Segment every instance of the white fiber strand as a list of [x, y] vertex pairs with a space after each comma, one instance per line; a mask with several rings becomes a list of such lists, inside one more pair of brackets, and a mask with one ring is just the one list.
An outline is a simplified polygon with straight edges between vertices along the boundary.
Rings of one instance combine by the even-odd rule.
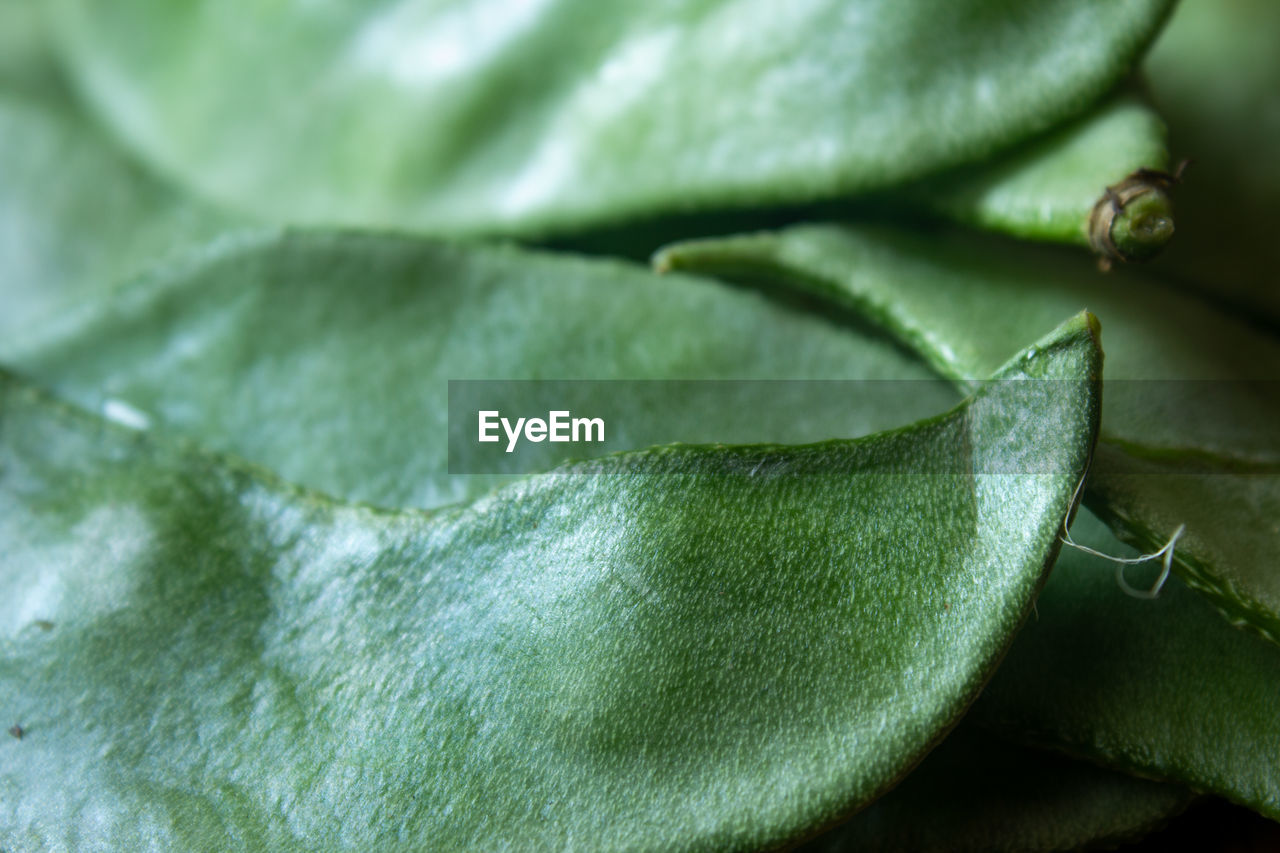
[[[1121, 589], [1131, 597], [1148, 600], [1156, 599], [1170, 575], [1176, 543], [1185, 531], [1185, 524], [1179, 525], [1164, 546], [1154, 552], [1130, 558], [1122, 558], [1106, 554], [1090, 547], [1079, 544], [1072, 539], [1067, 524], [1071, 514], [1068, 510], [1068, 516], [1064, 517], [1060, 539], [1065, 545], [1116, 564], [1116, 580]], [[1125, 579], [1124, 570], [1127, 565], [1139, 564], [1151, 561], [1162, 558], [1162, 571], [1152, 586], [1145, 590], [1133, 588]], [[1084, 484], [1083, 477], [1077, 487], [1071, 503], [1073, 509], [1076, 505], [1076, 501]]]

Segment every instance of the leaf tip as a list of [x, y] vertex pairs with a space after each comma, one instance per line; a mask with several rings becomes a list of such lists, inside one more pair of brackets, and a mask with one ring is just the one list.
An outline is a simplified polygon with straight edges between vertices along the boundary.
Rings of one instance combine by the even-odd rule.
[[1058, 328], [1048, 334], [1037, 344], [1037, 348], [1042, 349], [1057, 341], [1072, 340], [1087, 338], [1092, 347], [1101, 350], [1101, 323], [1097, 316], [1089, 310], [1083, 310], [1061, 324]]
[[673, 247], [667, 247], [660, 250], [653, 254], [650, 260], [651, 268], [656, 274], [663, 275], [670, 273], [674, 269], [675, 263], [673, 257]]
[[1096, 315], [1089, 311], [1085, 310], [1079, 316], [1083, 325], [1096, 344], [1100, 345], [1102, 328], [1100, 321]]

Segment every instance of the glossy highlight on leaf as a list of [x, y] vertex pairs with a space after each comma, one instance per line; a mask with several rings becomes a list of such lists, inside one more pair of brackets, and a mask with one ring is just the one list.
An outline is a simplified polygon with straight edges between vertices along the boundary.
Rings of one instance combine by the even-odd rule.
[[701, 3], [574, 0], [362, 3], [209, 2], [174, 4], [165, 0], [61, 0], [55, 4], [62, 52], [79, 88], [120, 138], [163, 172], [234, 209], [293, 224], [385, 227], [436, 233], [547, 235], [664, 214], [798, 204], [882, 189], [994, 154], [1084, 112], [1129, 70], [1171, 9], [1171, 0], [1047, 0], [1033, 4], [967, 0], [943, 5], [919, 0], [825, 0], [782, 4], [767, 0], [711, 0]]
[[[4, 747], [0, 836], [7, 846], [241, 846], [272, 849], [401, 846], [562, 848], [575, 845], [669, 849], [748, 849], [797, 839], [876, 797], [908, 769], [953, 725], [998, 661], [1054, 559], [1059, 528], [1096, 438], [1100, 360], [1096, 321], [1081, 315], [1002, 370], [1001, 379], [1062, 380], [1029, 410], [1021, 382], [994, 382], [948, 415], [864, 439], [800, 446], [666, 447], [580, 463], [514, 483], [472, 505], [431, 512], [391, 512], [334, 502], [231, 460], [185, 449], [68, 408], [6, 377], [0, 399], [0, 603], [0, 703], [27, 733]], [[1052, 462], [1055, 474], [982, 474], [1008, 454]], [[958, 453], [969, 455], [974, 474], [949, 473]]]
[[956, 232], [917, 234], [886, 228], [812, 224], [782, 231], [676, 245], [655, 259], [661, 268], [780, 280], [854, 310], [893, 333], [939, 371], [963, 385], [982, 376], [1066, 313], [1088, 307], [1106, 319], [1112, 331], [1107, 355], [1108, 405], [1085, 499], [1122, 537], [1148, 552], [1161, 547], [1180, 524], [1187, 527], [1176, 551], [1176, 567], [1185, 580], [1210, 596], [1229, 618], [1280, 642], [1280, 574], [1275, 571], [1280, 535], [1273, 521], [1280, 499], [1280, 384], [1280, 343], [1230, 314], [1129, 270], [1100, 275], [1087, 260]]

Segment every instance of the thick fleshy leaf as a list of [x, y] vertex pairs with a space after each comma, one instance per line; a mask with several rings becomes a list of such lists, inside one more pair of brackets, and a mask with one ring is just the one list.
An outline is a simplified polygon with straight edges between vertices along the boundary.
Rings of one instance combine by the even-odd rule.
[[[1115, 99], [1081, 119], [1010, 152], [1002, 152], [994, 161], [976, 164], [951, 174], [932, 177], [905, 192], [952, 219], [1028, 239], [1090, 246], [1089, 218], [1108, 186], [1119, 184], [1138, 169], [1166, 170], [1168, 166], [1164, 123], [1146, 104], [1131, 94]], [[1172, 230], [1152, 231], [1147, 251], [1157, 251], [1172, 235]], [[1130, 254], [1144, 247], [1127, 245]]]
[[882, 188], [992, 154], [1083, 112], [1129, 69], [1172, 7], [1170, 0], [1056, 0], [1022, 5], [980, 0], [936, 4], [917, 0], [823, 0], [781, 4], [767, 0], [599, 3], [588, 0], [363, 3], [210, 2], [174, 4], [165, 0], [67, 0], [57, 3], [60, 40], [78, 86], [123, 139], [161, 169], [229, 206], [290, 223], [378, 226], [439, 232], [546, 234], [663, 213], [801, 203]]
[[[548, 246], [645, 260], [662, 247], [675, 242], [786, 226], [800, 220], [843, 220], [871, 215], [904, 219], [920, 218], [922, 213], [1031, 240], [1091, 246], [1089, 225], [1095, 208], [1111, 186], [1119, 185], [1139, 170], [1168, 170], [1164, 122], [1139, 95], [1126, 91], [1106, 101], [1085, 116], [981, 162], [968, 164], [881, 192], [837, 202], [778, 209], [673, 216], [624, 226], [606, 227], [548, 242]], [[1172, 236], [1172, 230], [1149, 229], [1142, 239], [1123, 240], [1122, 225], [1137, 237], [1132, 207], [1129, 216], [1117, 216], [1108, 234], [1131, 255], [1158, 252]], [[1163, 211], [1171, 229], [1174, 222], [1172, 209]], [[1162, 196], [1164, 203], [1172, 204], [1171, 192]]]
[[670, 268], [776, 277], [856, 310], [893, 332], [945, 375], [964, 380], [984, 374], [1059, 316], [1087, 306], [1109, 324], [1107, 407], [1099, 453], [1092, 468], [1086, 499], [1124, 539], [1154, 551], [1185, 523], [1175, 564], [1187, 582], [1209, 595], [1231, 620], [1280, 639], [1280, 531], [1274, 523], [1280, 503], [1280, 394], [1280, 343], [1225, 312], [1133, 273], [1101, 275], [1085, 259], [962, 234], [920, 234], [836, 226], [801, 226], [781, 232], [682, 245], [661, 253], [659, 263]]
[[1012, 745], [963, 723], [900, 785], [843, 826], [800, 848], [807, 853], [1046, 853], [1084, 848], [1093, 849], [1141, 837], [1184, 809], [1195, 796], [1182, 787], [1143, 780], [1050, 753]]
[[[660, 278], [641, 266], [554, 256], [510, 248], [478, 248], [377, 236], [264, 233], [216, 243], [107, 299], [94, 300], [52, 327], [33, 326], [24, 337], [0, 344], [0, 357], [91, 409], [194, 436], [206, 445], [235, 452], [306, 486], [384, 505], [433, 506], [486, 492], [502, 478], [483, 474], [450, 476], [448, 462], [449, 379], [601, 379], [894, 380], [868, 404], [869, 393], [845, 388], [853, 400], [792, 406], [770, 402], [771, 386], [744, 383], [741, 403], [726, 407], [653, 405], [652, 398], [630, 397], [632, 387], [600, 383], [575, 396], [589, 411], [608, 408], [623, 449], [637, 448], [622, 432], [648, 441], [797, 443], [866, 434], [911, 422], [950, 408], [960, 396], [881, 332], [861, 333], [806, 306], [691, 277]], [[544, 445], [565, 457], [583, 454], [584, 444]]]
[[1168, 117], [1175, 153], [1194, 159], [1178, 195], [1180, 235], [1162, 268], [1189, 285], [1233, 301], [1280, 326], [1280, 243], [1275, 236], [1280, 226], [1280, 102], [1280, 5], [1268, 0], [1183, 0], [1145, 63], [1148, 87], [1162, 114]]
[[0, 349], [14, 336], [60, 317], [153, 261], [166, 257], [185, 244], [205, 239], [228, 225], [229, 219], [180, 197], [105, 144], [97, 132], [58, 99], [37, 100], [0, 95], [0, 305]]
[[[1172, 578], [1158, 599], [1146, 602], [1124, 595], [1115, 582], [1110, 564], [1065, 547], [1037, 607], [1038, 615], [1023, 628], [1010, 653], [968, 719], [1121, 768], [1179, 782], [1225, 797], [1280, 820], [1280, 654], [1274, 645], [1226, 626], [1201, 597]], [[1072, 528], [1073, 538], [1104, 553], [1132, 556], [1097, 520], [1082, 512]], [[1129, 568], [1135, 580], [1141, 569]]]
[[[1169, 531], [1184, 523], [1189, 526], [1177, 542], [1176, 558], [1181, 576], [1189, 585], [1209, 596], [1231, 623], [1280, 642], [1276, 603], [1280, 598], [1280, 551], [1276, 550], [1280, 535], [1280, 464], [1240, 464], [1235, 458], [1195, 453], [1142, 453], [1140, 449], [1102, 444], [1097, 454], [1090, 489], [1097, 497], [1090, 502], [1115, 530], [1134, 532], [1128, 538], [1150, 552], [1164, 544]], [[1267, 387], [1262, 392], [1274, 398], [1275, 388]]]
[[[655, 850], [757, 848], [801, 836], [873, 799], [906, 772], [954, 723], [997, 663], [1056, 555], [1059, 529], [1096, 438], [1101, 360], [1093, 318], [1081, 315], [1002, 372], [996, 381], [948, 415], [870, 438], [800, 446], [668, 447], [577, 463], [511, 485], [471, 506], [421, 514], [338, 504], [233, 462], [186, 450], [58, 405], [5, 379], [0, 429], [0, 706], [22, 729], [0, 764], [5, 845], [205, 848], [233, 843], [260, 848], [431, 846], [465, 849], [645, 846]], [[1042, 463], [1035, 473], [1009, 474], [1028, 459]]]

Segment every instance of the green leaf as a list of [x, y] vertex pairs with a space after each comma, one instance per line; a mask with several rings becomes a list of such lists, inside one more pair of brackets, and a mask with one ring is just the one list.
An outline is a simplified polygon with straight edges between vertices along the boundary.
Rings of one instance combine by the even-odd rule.
[[1149, 43], [1171, 6], [1170, 0], [1062, 0], [1029, 4], [975, 0], [938, 5], [920, 0], [835, 0], [782, 4], [761, 0], [602, 3], [570, 0], [374, 4], [349, 0], [317, 4], [267, 2], [175, 4], [166, 0], [67, 0], [57, 3], [60, 43], [77, 84], [119, 136], [151, 162], [209, 197], [268, 219], [307, 224], [376, 226], [453, 233], [551, 234], [657, 214], [829, 200], [893, 185], [988, 156], [1079, 114], [1113, 87]]
[[[800, 446], [668, 447], [577, 463], [514, 484], [472, 505], [423, 514], [338, 504], [237, 463], [178, 448], [58, 405], [6, 378], [0, 397], [0, 705], [25, 734], [2, 745], [0, 841], [16, 846], [311, 847], [567, 848], [742, 849], [782, 843], [837, 819], [892, 786], [954, 723], [995, 666], [1057, 553], [1059, 528], [1096, 437], [1101, 361], [1093, 318], [1081, 314], [1003, 371], [996, 381], [948, 415], [867, 439]], [[985, 473], [1028, 460], [1045, 462], [1040, 474]]]
[[[1028, 621], [1003, 664], [967, 719], [1123, 769], [1180, 782], [1230, 799], [1280, 820], [1280, 728], [1280, 651], [1273, 645], [1225, 626], [1203, 599], [1172, 578], [1158, 599], [1144, 602], [1127, 596], [1117, 587], [1110, 564], [1065, 548], [1038, 603], [1038, 618]], [[1072, 527], [1073, 538], [1102, 552], [1124, 556], [1132, 554], [1112, 537], [1101, 523], [1083, 512]], [[1135, 579], [1142, 570], [1132, 566], [1128, 571]]]
[[987, 734], [975, 726], [962, 724], [899, 786], [845, 824], [801, 848], [805, 853], [854, 853], [1046, 853], [1087, 847], [1094, 849], [1140, 837], [1183, 810], [1194, 796], [1186, 789], [1127, 776], [1047, 752], [1015, 746]]
[[228, 226], [230, 219], [178, 196], [101, 141], [97, 133], [63, 102], [0, 95], [0, 305], [0, 349], [11, 337], [50, 322], [157, 259], [167, 257], [185, 243], [202, 240]]
[[[1128, 91], [1108, 100], [1083, 117], [980, 162], [968, 164], [900, 186], [847, 200], [792, 208], [682, 215], [592, 230], [547, 242], [563, 250], [646, 259], [662, 246], [678, 241], [779, 227], [802, 219], [837, 220], [867, 216], [918, 219], [922, 213], [1032, 240], [1092, 247], [1089, 228], [1095, 207], [1103, 200], [1108, 187], [1121, 185], [1138, 170], [1168, 170], [1164, 123], [1143, 99]], [[1112, 229], [1112, 242], [1119, 241], [1131, 255], [1160, 250], [1173, 232], [1149, 233], [1146, 242], [1124, 241], [1121, 226], [1132, 225], [1139, 203], [1131, 202]], [[1156, 204], [1172, 202], [1168, 193], [1141, 197]], [[1173, 225], [1172, 210], [1164, 209], [1169, 227]]]
[[[1280, 573], [1276, 572], [1277, 544], [1280, 539], [1280, 463], [1243, 463], [1230, 457], [1192, 453], [1143, 453], [1141, 448], [1118, 448], [1102, 443], [1095, 460], [1097, 474], [1090, 477], [1090, 489], [1097, 497], [1090, 502], [1114, 529], [1130, 532], [1125, 538], [1151, 553], [1160, 548], [1179, 524], [1187, 523], [1187, 529], [1177, 541], [1177, 564], [1186, 583], [1209, 596], [1231, 623], [1280, 643], [1275, 604], [1280, 600]], [[1270, 386], [1262, 392], [1274, 398], [1275, 390]]]
[[[1118, 184], [1138, 169], [1164, 170], [1168, 168], [1164, 122], [1143, 102], [1131, 94], [1115, 98], [1083, 118], [994, 159], [944, 175], [931, 177], [903, 191], [922, 203], [955, 220], [1033, 240], [1090, 245], [1089, 224], [1092, 211], [1107, 187]], [[1157, 236], [1161, 247], [1171, 232]]]
[[1280, 225], [1280, 159], [1280, 54], [1274, 48], [1280, 32], [1280, 6], [1267, 0], [1183, 0], [1144, 64], [1149, 89], [1162, 114], [1168, 117], [1175, 154], [1193, 159], [1178, 193], [1180, 236], [1162, 267], [1183, 283], [1245, 307], [1253, 317], [1263, 316], [1274, 326], [1280, 326], [1280, 288], [1276, 285], [1280, 264], [1280, 243], [1275, 236]]
[[802, 225], [782, 232], [694, 243], [665, 250], [656, 261], [663, 267], [734, 275], [771, 276], [855, 310], [896, 335], [944, 375], [963, 382], [984, 375], [1060, 316], [1088, 306], [1109, 324], [1107, 409], [1085, 501], [1111, 523], [1117, 534], [1149, 551], [1159, 547], [1184, 523], [1187, 528], [1176, 549], [1176, 566], [1186, 581], [1208, 594], [1233, 622], [1245, 624], [1275, 639], [1280, 638], [1280, 573], [1274, 571], [1280, 533], [1274, 522], [1280, 502], [1280, 403], [1274, 389], [1280, 374], [1280, 343], [1210, 305], [1133, 273], [1101, 275], [1083, 258], [1042, 252], [969, 234], [943, 233], [920, 235], [882, 229]]
[[11, 93], [17, 92], [34, 95], [63, 95], [65, 87], [57, 68], [54, 53], [46, 26], [43, 4], [35, 0], [0, 0], [0, 91]]
[[[850, 401], [790, 406], [771, 401], [768, 383], [748, 383], [740, 404], [722, 407], [653, 405], [651, 399], [629, 399], [626, 386], [593, 385], [574, 395], [587, 411], [610, 410], [623, 450], [637, 447], [623, 435], [660, 436], [647, 442], [800, 442], [860, 435], [901, 425], [948, 409], [959, 396], [882, 333], [863, 334], [804, 305], [690, 277], [662, 278], [637, 265], [567, 258], [509, 248], [479, 248], [379, 236], [268, 232], [215, 242], [106, 299], [91, 300], [53, 325], [34, 325], [22, 338], [0, 343], [0, 357], [93, 410], [187, 434], [212, 447], [232, 451], [309, 487], [383, 505], [428, 507], [476, 496], [502, 480], [496, 475], [448, 475], [448, 379], [603, 379], [896, 380], [891, 388]], [[585, 445], [544, 445], [562, 459]]]

